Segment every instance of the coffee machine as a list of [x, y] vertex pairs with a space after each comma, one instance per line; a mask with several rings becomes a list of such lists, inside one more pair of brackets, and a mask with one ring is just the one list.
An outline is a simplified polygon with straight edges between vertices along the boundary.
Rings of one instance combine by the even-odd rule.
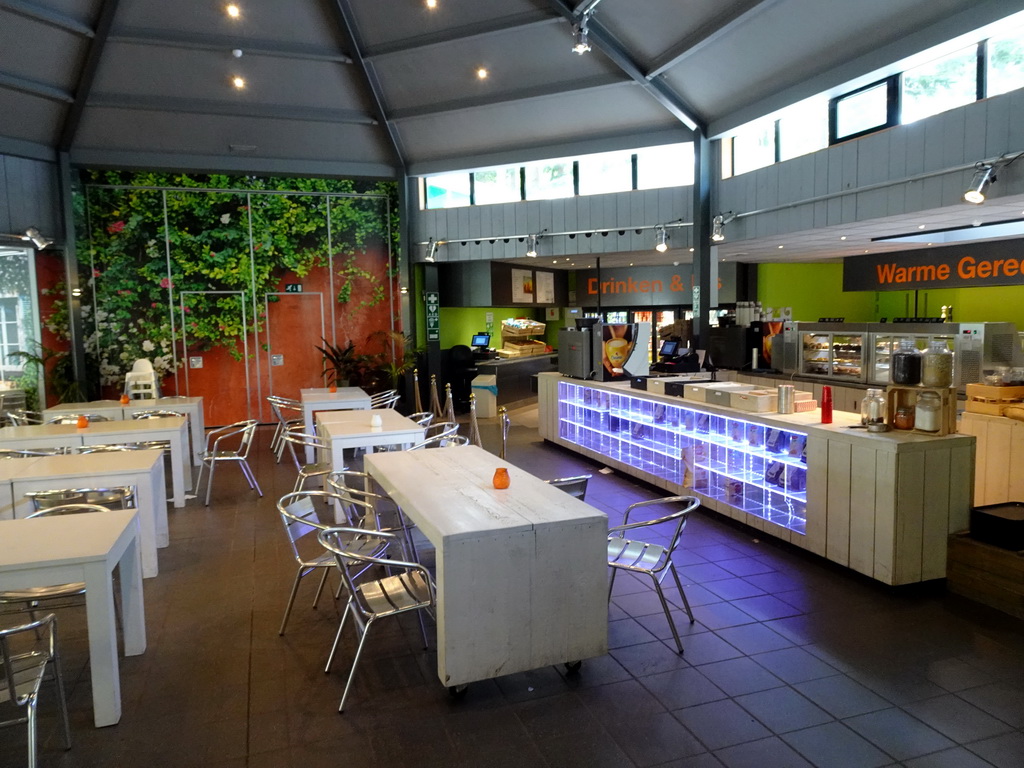
[[558, 349], [559, 372], [570, 377], [603, 381], [629, 380], [634, 377], [647, 375], [649, 371], [649, 355], [651, 332], [651, 323], [606, 324], [595, 318], [581, 318], [576, 320], [576, 328], [564, 328], [559, 331]]

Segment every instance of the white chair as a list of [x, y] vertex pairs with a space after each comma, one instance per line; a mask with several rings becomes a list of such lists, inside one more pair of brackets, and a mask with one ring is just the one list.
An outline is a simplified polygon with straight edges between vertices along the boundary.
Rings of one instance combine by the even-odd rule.
[[263, 493], [248, 463], [248, 456], [257, 425], [256, 420], [244, 420], [214, 430], [208, 433], [207, 440], [208, 449], [203, 453], [202, 462], [196, 484], [197, 491], [200, 487], [204, 469], [209, 468], [209, 476], [205, 504], [209, 506], [215, 469], [218, 463], [227, 462], [237, 463], [250, 486], [262, 497]]
[[136, 360], [131, 371], [126, 374], [124, 392], [130, 399], [156, 399], [160, 397], [159, 388], [155, 371], [150, 361], [144, 358]]
[[[39, 692], [44, 679], [52, 679], [56, 685], [59, 709], [66, 750], [71, 748], [71, 737], [64, 683], [60, 665], [55, 615], [51, 614], [32, 622], [0, 630], [0, 711], [11, 709], [25, 712], [10, 719], [0, 720], [0, 727], [27, 723], [27, 768], [37, 768], [37, 729], [36, 716]], [[41, 649], [37, 639], [39, 629], [47, 629], [46, 643]]]

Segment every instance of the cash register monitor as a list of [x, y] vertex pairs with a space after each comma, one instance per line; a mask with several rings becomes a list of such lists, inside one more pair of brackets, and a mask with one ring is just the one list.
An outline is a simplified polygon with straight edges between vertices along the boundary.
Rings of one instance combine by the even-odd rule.
[[481, 334], [477, 334], [473, 335], [471, 345], [475, 349], [479, 351], [483, 351], [487, 350], [490, 344], [490, 334], [485, 333]]
[[675, 357], [678, 351], [679, 343], [678, 341], [670, 340], [666, 340], [662, 345], [658, 356], [662, 358], [669, 357]]

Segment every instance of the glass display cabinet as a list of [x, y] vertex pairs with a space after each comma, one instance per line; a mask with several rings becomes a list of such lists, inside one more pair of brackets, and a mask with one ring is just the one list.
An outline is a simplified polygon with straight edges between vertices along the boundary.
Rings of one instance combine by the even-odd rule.
[[739, 417], [720, 415], [682, 405], [669, 404], [565, 381], [558, 382], [558, 435], [562, 439], [614, 459], [636, 469], [764, 519], [802, 535], [806, 533], [807, 433], [774, 428]]
[[808, 375], [823, 376], [834, 379], [850, 381], [864, 381], [863, 352], [864, 335], [842, 334], [824, 331], [802, 333], [802, 362], [801, 373]]
[[932, 340], [937, 339], [942, 340], [950, 352], [954, 353], [954, 370], [956, 365], [955, 351], [957, 337], [952, 334], [899, 333], [900, 332], [882, 334], [876, 333], [868, 334], [870, 355], [868, 359], [868, 383], [886, 385], [891, 382], [890, 361], [891, 354], [899, 348], [900, 339], [911, 338], [919, 352], [926, 350]]

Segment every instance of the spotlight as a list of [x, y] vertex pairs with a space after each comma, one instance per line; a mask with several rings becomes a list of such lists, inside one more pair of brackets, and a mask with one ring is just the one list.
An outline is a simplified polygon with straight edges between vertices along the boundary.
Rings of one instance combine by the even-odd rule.
[[985, 191], [988, 185], [997, 180], [995, 173], [995, 167], [990, 164], [979, 162], [975, 166], [975, 172], [969, 187], [963, 196], [964, 201], [974, 204], [979, 204], [984, 203], [986, 198]]
[[724, 219], [722, 215], [718, 215], [714, 217], [712, 224], [712, 229], [711, 240], [714, 242], [721, 242], [725, 240], [724, 230], [723, 232], [724, 224]]
[[427, 253], [425, 259], [426, 262], [433, 263], [435, 262], [435, 256], [437, 248], [439, 243], [431, 237], [428, 242], [427, 247]]
[[574, 24], [573, 28], [574, 44], [572, 51], [579, 55], [583, 55], [591, 50], [588, 40], [588, 31], [589, 13], [583, 15], [578, 23]]
[[666, 229], [662, 226], [659, 226], [656, 231], [656, 241], [655, 250], [660, 253], [665, 253], [668, 249], [668, 237]]
[[536, 234], [530, 234], [528, 237], [528, 245], [526, 253], [526, 256], [534, 258], [538, 255], [537, 247], [538, 235]]
[[53, 240], [47, 238], [41, 234], [37, 228], [33, 227], [29, 227], [25, 231], [21, 238], [32, 242], [36, 248], [41, 250], [46, 248], [53, 243]]

